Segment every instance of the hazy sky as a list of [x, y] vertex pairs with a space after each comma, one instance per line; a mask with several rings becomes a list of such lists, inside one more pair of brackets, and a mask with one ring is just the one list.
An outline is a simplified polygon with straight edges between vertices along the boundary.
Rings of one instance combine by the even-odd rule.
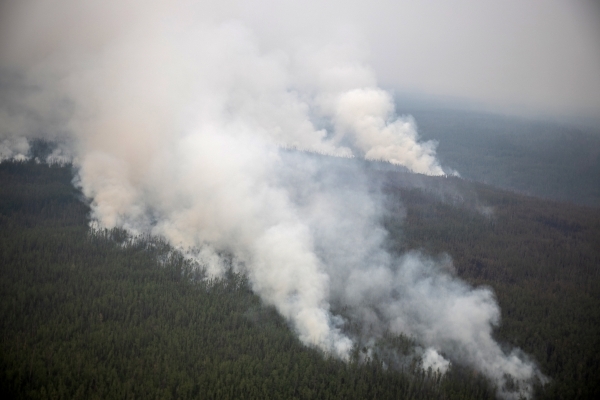
[[[254, 31], [263, 50], [268, 51], [291, 42], [319, 43], [331, 40], [350, 48], [374, 69], [380, 84], [402, 94], [406, 93], [482, 103], [494, 110], [520, 113], [579, 114], [600, 118], [600, 8], [593, 0], [495, 1], [457, 0], [453, 1], [375, 0], [335, 0], [326, 2], [307, 0], [209, 1], [198, 2], [198, 13], [219, 21], [231, 19], [240, 20]], [[66, 13], [73, 19], [73, 1], [49, 1], [52, 6], [42, 15], [24, 17], [30, 22], [22, 23], [26, 10], [20, 17], [4, 12], [5, 21], [22, 24], [23, 28], [15, 30], [25, 38], [35, 38], [31, 28], [41, 31], [39, 21], [55, 18], [59, 21]], [[135, 18], [137, 7], [160, 7], [157, 2], [124, 1], [137, 6], [123, 6], [122, 23]], [[75, 28], [67, 33], [72, 36], [91, 35], [82, 24], [80, 33]], [[15, 41], [13, 36], [12, 42], [21, 45], [22, 37]], [[102, 19], [102, 12], [97, 12], [97, 19]]]
[[332, 1], [326, 5], [292, 1], [274, 2], [268, 6], [254, 9], [254, 16], [271, 37], [278, 30], [301, 31], [318, 31], [336, 26], [341, 36], [354, 34], [365, 41], [366, 56], [375, 70], [381, 84], [403, 92], [482, 101], [499, 110], [512, 112], [577, 113], [600, 117], [600, 7], [592, 1], [574, 0], [518, 1], [514, 0], [494, 1], [461, 0], [451, 1], [359, 1]]
[[[520, 108], [561, 113], [577, 112], [600, 116], [600, 37], [598, 9], [579, 1], [543, 1], [527, 2], [511, 0], [493, 3], [472, 1], [444, 2], [419, 2], [417, 6], [404, 7], [397, 5], [391, 13], [380, 12], [380, 16], [388, 15], [381, 25], [373, 24], [369, 35], [372, 39], [372, 58], [382, 82], [396, 86], [434, 94], [480, 99], [513, 111]], [[436, 3], [435, 7], [428, 8], [427, 3]], [[383, 44], [387, 35], [388, 47]], [[376, 18], [370, 14], [371, 22]]]

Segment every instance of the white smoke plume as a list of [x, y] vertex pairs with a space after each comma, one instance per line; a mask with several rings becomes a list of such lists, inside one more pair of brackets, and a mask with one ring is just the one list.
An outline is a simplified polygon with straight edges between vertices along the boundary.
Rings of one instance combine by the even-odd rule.
[[22, 100], [45, 128], [32, 129], [28, 119], [4, 106], [0, 128], [0, 158], [25, 157], [28, 150], [27, 138], [60, 139], [63, 146], [52, 155], [61, 161], [70, 156], [78, 169], [77, 184], [92, 203], [92, 219], [103, 228], [122, 227], [134, 234], [148, 233], [161, 236], [202, 263], [213, 278], [226, 272], [218, 253], [233, 254], [236, 267], [248, 275], [254, 291], [288, 320], [303, 342], [347, 360], [354, 343], [344, 330], [345, 318], [335, 314], [336, 307], [345, 308], [347, 317], [363, 326], [364, 336], [376, 339], [387, 332], [415, 335], [426, 348], [422, 365], [444, 371], [451, 365], [442, 355], [480, 370], [502, 388], [507, 375], [522, 382], [521, 391], [504, 396], [531, 395], [531, 380], [543, 377], [531, 361], [517, 351], [506, 354], [492, 338], [492, 328], [499, 323], [500, 313], [490, 289], [474, 289], [447, 272], [448, 261], [435, 261], [413, 252], [396, 258], [383, 249], [387, 233], [381, 226], [385, 200], [358, 164], [286, 149], [292, 148], [331, 156], [388, 161], [424, 175], [445, 174], [435, 157], [435, 143], [419, 141], [414, 120], [395, 115], [392, 97], [380, 87], [354, 47], [341, 45], [334, 39], [320, 46], [293, 40], [277, 48], [261, 47], [261, 37], [239, 18], [231, 18], [223, 7], [211, 2], [165, 1], [89, 1], [54, 0], [11, 3], [2, 51], [6, 69], [19, 70], [37, 91]]

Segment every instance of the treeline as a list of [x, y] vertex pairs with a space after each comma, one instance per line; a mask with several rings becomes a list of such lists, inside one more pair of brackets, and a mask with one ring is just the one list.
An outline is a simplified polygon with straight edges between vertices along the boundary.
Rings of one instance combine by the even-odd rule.
[[0, 166], [0, 386], [5, 398], [53, 399], [57, 398], [108, 399], [138, 398], [265, 399], [335, 399], [396, 398], [415, 399], [493, 399], [494, 390], [485, 379], [464, 368], [456, 367], [443, 377], [412, 364], [402, 372], [388, 368], [376, 357], [366, 362], [358, 362], [360, 349], [356, 349], [351, 362], [345, 363], [302, 345], [281, 317], [252, 294], [244, 278], [232, 273], [221, 281], [207, 282], [180, 256], [158, 241], [149, 239], [130, 241], [120, 232], [90, 232], [87, 227], [88, 208], [71, 184], [72, 173], [69, 168], [31, 163], [1, 163]]

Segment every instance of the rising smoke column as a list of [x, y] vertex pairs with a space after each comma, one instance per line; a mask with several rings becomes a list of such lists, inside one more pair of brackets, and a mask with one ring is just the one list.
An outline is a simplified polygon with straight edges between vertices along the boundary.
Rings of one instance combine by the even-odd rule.
[[[377, 85], [374, 75], [350, 47], [295, 45], [263, 51], [260, 38], [243, 22], [216, 15], [191, 2], [129, 2], [30, 2], [13, 13], [12, 40], [2, 49], [10, 68], [20, 69], [30, 85], [39, 89], [21, 99], [41, 121], [51, 121], [46, 131], [31, 128], [18, 112], [4, 111], [0, 134], [6, 157], [26, 156], [28, 138], [59, 138], [64, 145], [60, 154], [71, 154], [78, 171], [76, 183], [91, 201], [93, 221], [104, 228], [123, 227], [133, 234], [148, 233], [162, 237], [200, 262], [212, 277], [220, 277], [226, 269], [218, 254], [233, 254], [235, 267], [247, 274], [254, 291], [288, 320], [303, 342], [347, 360], [354, 342], [344, 331], [344, 318], [334, 314], [334, 307], [343, 306], [352, 320], [362, 325], [364, 335], [374, 341], [387, 331], [417, 336], [425, 347], [424, 364], [448, 368], [442, 353], [459, 362], [472, 365], [502, 387], [508, 374], [523, 382], [521, 394], [530, 395], [532, 378], [542, 376], [532, 363], [516, 350], [507, 355], [491, 337], [492, 327], [499, 323], [499, 310], [490, 289], [474, 289], [451, 275], [439, 263], [413, 251], [397, 259], [383, 249], [387, 233], [381, 225], [385, 199], [357, 163], [335, 164], [349, 157], [388, 161], [422, 174], [441, 176], [444, 172], [435, 157], [435, 143], [419, 141], [414, 121], [396, 116], [391, 96]], [[290, 148], [332, 156], [324, 158], [286, 150]]]

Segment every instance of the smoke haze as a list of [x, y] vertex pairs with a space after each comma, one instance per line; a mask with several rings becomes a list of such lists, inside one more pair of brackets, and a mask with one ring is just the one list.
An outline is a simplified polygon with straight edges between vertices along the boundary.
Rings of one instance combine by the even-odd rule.
[[[490, 289], [471, 287], [452, 275], [450, 258], [434, 260], [414, 251], [397, 258], [384, 249], [387, 233], [381, 225], [387, 202], [378, 185], [353, 158], [386, 161], [424, 175], [448, 174], [436, 159], [435, 143], [420, 141], [413, 118], [395, 115], [393, 97], [378, 86], [373, 70], [367, 65], [360, 39], [348, 42], [355, 34], [342, 24], [322, 31], [318, 41], [312, 31], [283, 39], [265, 38], [246, 21], [228, 15], [226, 5], [157, 1], [54, 1], [8, 2], [10, 17], [3, 46], [4, 76], [15, 70], [14, 78], [1, 80], [4, 90], [1, 101], [0, 159], [26, 159], [31, 139], [42, 138], [59, 143], [47, 162], [72, 160], [78, 171], [76, 183], [91, 201], [92, 219], [103, 228], [121, 227], [133, 234], [149, 233], [163, 237], [202, 265], [211, 277], [220, 277], [228, 266], [219, 254], [231, 254], [234, 268], [248, 275], [253, 290], [288, 320], [302, 342], [347, 360], [356, 341], [343, 327], [349, 322], [361, 325], [361, 340], [372, 344], [387, 332], [415, 336], [424, 347], [423, 366], [446, 371], [451, 361], [470, 365], [493, 380], [504, 397], [530, 396], [534, 379], [545, 379], [530, 360], [516, 349], [507, 353], [492, 339], [492, 330], [500, 321], [500, 311]], [[522, 383], [519, 393], [502, 390], [508, 375]]]

